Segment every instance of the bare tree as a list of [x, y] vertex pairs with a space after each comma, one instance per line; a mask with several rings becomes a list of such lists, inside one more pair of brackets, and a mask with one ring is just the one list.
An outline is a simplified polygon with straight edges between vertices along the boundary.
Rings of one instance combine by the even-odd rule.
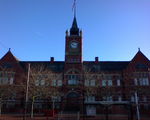
[[1, 66], [0, 69], [0, 116], [2, 112], [2, 108], [4, 101], [12, 99], [15, 97], [15, 92], [16, 94], [15, 88], [13, 83], [14, 81], [14, 74], [15, 74], [12, 70]]
[[58, 80], [61, 80], [62, 78], [62, 74], [56, 73], [55, 73], [51, 70], [47, 68], [48, 67], [43, 65], [43, 64], [41, 65], [32, 65], [30, 71], [30, 75], [29, 84], [28, 88], [29, 87], [28, 91], [29, 89], [28, 95], [30, 100], [32, 100], [32, 104], [31, 117], [33, 117], [34, 101], [38, 99], [47, 100], [51, 100], [52, 106], [54, 110], [54, 99], [58, 99], [57, 98], [60, 94], [60, 92], [58, 88], [58, 86], [62, 84], [63, 83], [58, 83], [57, 79]]
[[[99, 78], [98, 72], [94, 72], [89, 66], [84, 66], [83, 69], [83, 73], [84, 87], [84, 92], [85, 102], [86, 102], [90, 105], [91, 102], [95, 102], [97, 94], [97, 90], [100, 84], [99, 85], [98, 76]], [[87, 107], [86, 105], [86, 111], [87, 109], [88, 105]], [[96, 113], [92, 113], [90, 114], [94, 114]]]

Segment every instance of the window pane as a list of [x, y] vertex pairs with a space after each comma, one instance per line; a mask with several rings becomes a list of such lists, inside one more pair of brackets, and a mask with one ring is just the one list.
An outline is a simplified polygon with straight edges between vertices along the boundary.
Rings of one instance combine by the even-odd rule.
[[52, 86], [56, 86], [57, 84], [56, 85], [56, 80], [52, 80]]
[[89, 85], [94, 86], [95, 86], [95, 80], [91, 80], [91, 84]]
[[45, 85], [45, 80], [41, 80], [40, 83], [41, 86]]
[[10, 78], [10, 82], [9, 80], [10, 83], [8, 84], [12, 85], [14, 80], [14, 78]]
[[135, 78], [134, 81], [134, 85], [136, 85], [137, 87], [138, 83], [137, 78]]
[[39, 80], [36, 80], [35, 82], [35, 86], [39, 86]]
[[112, 80], [108, 80], [108, 86], [112, 86]]
[[150, 79], [146, 78], [145, 77], [146, 85], [149, 85], [149, 80]]
[[62, 80], [58, 80], [58, 86], [62, 86]]
[[102, 80], [102, 86], [106, 86], [106, 80]]
[[120, 96], [118, 96], [118, 101], [122, 101], [122, 97]]
[[85, 86], [89, 86], [89, 80], [85, 80]]
[[2, 84], [8, 84], [8, 78], [6, 77], [4, 77], [2, 82], [4, 83]]
[[143, 79], [141, 77], [139, 80], [139, 83], [142, 87], [143, 83]]
[[131, 96], [131, 102], [134, 102], [135, 100], [134, 96]]
[[117, 86], [120, 86], [120, 79], [118, 79], [117, 82]]

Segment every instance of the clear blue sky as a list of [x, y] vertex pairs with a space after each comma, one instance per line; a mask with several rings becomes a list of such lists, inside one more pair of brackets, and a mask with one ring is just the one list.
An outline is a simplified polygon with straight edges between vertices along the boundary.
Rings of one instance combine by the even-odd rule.
[[[78, 25], [83, 31], [83, 60], [94, 60], [94, 56], [98, 56], [100, 60], [105, 61], [125, 61], [131, 60], [138, 50], [138, 47], [140, 47], [142, 52], [150, 59], [150, 0], [77, 0], [77, 17]], [[23, 61], [27, 60], [36, 61], [48, 61], [51, 56], [55, 56], [55, 60], [60, 61], [64, 60], [65, 50], [65, 33], [66, 29], [70, 29], [72, 23], [73, 15], [72, 8], [73, 0], [0, 0], [0, 58], [8, 51], [8, 48], [11, 48], [12, 53], [19, 59]]]

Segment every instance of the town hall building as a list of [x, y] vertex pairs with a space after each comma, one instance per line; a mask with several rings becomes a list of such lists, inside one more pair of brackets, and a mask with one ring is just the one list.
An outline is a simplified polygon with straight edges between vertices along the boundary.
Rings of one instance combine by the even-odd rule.
[[3, 104], [2, 108], [2, 112], [7, 112], [5, 111], [13, 112], [16, 110], [22, 109], [25, 104], [25, 100], [27, 103], [27, 108], [29, 112], [31, 105], [33, 102], [35, 111], [46, 109], [57, 109], [60, 113], [60, 111], [67, 112], [78, 112], [91, 116], [102, 114], [106, 111], [106, 107], [110, 114], [129, 114], [128, 111], [136, 111], [137, 102], [140, 109], [140, 114], [148, 114], [150, 110], [150, 62], [148, 58], [139, 49], [131, 61], [99, 61], [99, 57], [95, 57], [95, 61], [83, 61], [82, 50], [83, 45], [83, 41], [82, 31], [78, 27], [76, 17], [74, 17], [72, 25], [69, 31], [67, 30], [65, 34], [65, 61], [55, 61], [54, 57], [51, 57], [50, 61], [22, 61], [17, 59], [10, 50], [0, 59], [0, 97]]

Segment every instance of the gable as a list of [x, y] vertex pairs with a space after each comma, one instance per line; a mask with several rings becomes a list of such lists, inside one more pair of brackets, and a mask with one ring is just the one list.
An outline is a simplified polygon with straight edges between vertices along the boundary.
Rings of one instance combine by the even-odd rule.
[[148, 70], [148, 69], [150, 66], [150, 62], [148, 58], [139, 50], [130, 62], [128, 66], [128, 68], [130, 68], [134, 70], [136, 69], [137, 70]]
[[18, 62], [19, 60], [12, 54], [10, 50], [0, 59], [0, 62]]
[[14, 71], [18, 71], [23, 70], [23, 69], [19, 63], [19, 60], [12, 54], [10, 50], [0, 59], [0, 69], [2, 70], [6, 69], [4, 70]]

